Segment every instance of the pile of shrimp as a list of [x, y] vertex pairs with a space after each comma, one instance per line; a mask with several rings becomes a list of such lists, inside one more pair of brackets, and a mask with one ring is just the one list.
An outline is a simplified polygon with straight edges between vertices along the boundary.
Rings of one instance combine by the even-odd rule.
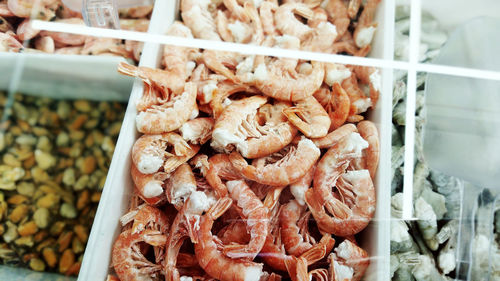
[[373, 22], [377, 6], [382, 0], [279, 0], [222, 0], [214, 1], [182, 0], [180, 6], [182, 19], [185, 25], [191, 29], [194, 37], [202, 39], [272, 46], [277, 43], [271, 37], [278, 36], [291, 36], [297, 39], [297, 44], [277, 44], [281, 47], [328, 53], [343, 53], [356, 56], [366, 56], [371, 50], [370, 45], [377, 27], [377, 23]]
[[[247, 281], [290, 279], [296, 281], [361, 280], [369, 264], [369, 254], [358, 245], [355, 236], [367, 226], [374, 215], [376, 203], [374, 181], [379, 159], [379, 138], [376, 126], [365, 118], [366, 112], [375, 107], [380, 93], [380, 70], [370, 67], [348, 66], [312, 61], [265, 57], [170, 46], [164, 46], [161, 70], [120, 63], [117, 70], [122, 74], [140, 78], [144, 83], [143, 95], [137, 102], [136, 128], [142, 134], [133, 145], [131, 172], [134, 188], [129, 211], [120, 219], [122, 230], [112, 248], [112, 264], [115, 275], [110, 275], [107, 280], [200, 280]], [[239, 10], [238, 3], [223, 1], [233, 12], [219, 10], [229, 21], [236, 20], [239, 12], [258, 28], [264, 20], [249, 3]], [[197, 30], [189, 27], [183, 10], [184, 23], [176, 21], [168, 30], [169, 35], [191, 38], [198, 34], [210, 35], [210, 28]], [[288, 46], [300, 45], [303, 41], [292, 35], [268, 34], [267, 41]], [[195, 6], [189, 19], [200, 20], [204, 12]], [[261, 8], [273, 2], [261, 2]]]
[[[105, 38], [98, 38], [75, 34], [36, 30], [31, 27], [31, 20], [36, 19], [79, 25], [84, 25], [81, 13], [73, 11], [64, 5], [61, 0], [0, 0], [0, 52], [13, 52], [48, 53], [78, 55], [106, 55], [121, 56], [138, 62], [144, 44], [136, 41]], [[153, 6], [143, 6], [126, 9], [120, 9], [120, 24], [122, 29], [146, 32], [148, 27]]]

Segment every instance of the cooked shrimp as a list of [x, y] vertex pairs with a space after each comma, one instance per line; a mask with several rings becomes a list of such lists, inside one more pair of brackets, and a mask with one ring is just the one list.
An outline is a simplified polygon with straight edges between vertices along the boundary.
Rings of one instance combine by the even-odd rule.
[[217, 84], [217, 90], [215, 94], [210, 102], [210, 105], [213, 111], [213, 117], [218, 118], [224, 110], [225, 107], [224, 104], [227, 98], [236, 93], [250, 91], [250, 87], [246, 85], [234, 83], [230, 81], [226, 80], [221, 82]]
[[293, 183], [290, 184], [290, 190], [298, 204], [303, 205], [305, 204], [305, 193], [311, 186], [312, 181], [314, 176], [315, 169], [314, 165], [306, 174], [297, 181]]
[[324, 81], [327, 85], [332, 86], [336, 83], [337, 83], [341, 84], [343, 81], [351, 76], [351, 70], [347, 67], [345, 65], [332, 63], [324, 63], [325, 67], [325, 77]]
[[263, 248], [260, 254], [265, 263], [274, 269], [282, 271], [287, 271], [292, 279], [293, 280], [302, 280], [301, 277], [304, 278], [304, 270], [307, 275], [307, 266], [312, 264], [323, 258], [326, 254], [330, 252], [335, 244], [335, 240], [328, 234], [324, 235], [322, 239], [310, 249], [304, 253], [299, 257], [303, 263], [298, 266], [296, 257], [286, 254], [284, 246], [282, 243], [280, 230], [278, 222], [278, 217], [280, 212], [276, 207], [271, 214], [270, 225], [271, 230], [268, 235]]
[[358, 123], [357, 128], [359, 133], [368, 143], [368, 148], [363, 151], [363, 156], [361, 159], [361, 165], [355, 167], [358, 169], [367, 169], [370, 173], [372, 180], [374, 180], [379, 160], [379, 140], [378, 131], [374, 123], [370, 121], [362, 121]]
[[341, 175], [337, 183], [337, 198], [330, 193], [325, 202], [325, 198], [321, 197], [323, 192], [318, 192], [319, 188], [315, 185], [314, 189], [311, 189], [306, 192], [306, 202], [317, 223], [320, 230], [328, 233], [332, 233], [338, 236], [347, 236], [355, 234], [359, 232], [366, 227], [373, 215], [375, 210], [375, 190], [368, 170], [359, 170], [355, 171], [349, 171]]
[[233, 70], [235, 69], [238, 64], [240, 59], [241, 59], [241, 55], [235, 53], [209, 50], [205, 50], [202, 55], [203, 61], [208, 68], [213, 71], [224, 76], [234, 82], [238, 82], [238, 78], [235, 75]]
[[[16, 16], [15, 14], [11, 12], [11, 11], [8, 7], [7, 1], [3, 2], [0, 2], [0, 17], [12, 17]], [[5, 32], [4, 30], [3, 32]]]
[[330, 124], [329, 131], [334, 130], [343, 125], [347, 119], [349, 115], [350, 109], [350, 101], [349, 97], [344, 89], [337, 82], [333, 84], [331, 93], [323, 88], [317, 91], [314, 96], [318, 99], [319, 103], [323, 106], [327, 113], [330, 119]]
[[312, 63], [312, 72], [305, 74], [295, 74], [296, 77], [292, 77], [287, 70], [280, 67], [278, 63], [272, 63], [267, 66], [263, 63], [258, 65], [255, 71], [255, 86], [266, 95], [276, 99], [293, 102], [301, 100], [313, 95], [316, 90], [321, 86], [324, 78], [324, 68], [322, 63], [314, 61]]
[[224, 154], [217, 154], [209, 158], [209, 168], [207, 173], [206, 178], [208, 182], [212, 187], [220, 198], [227, 195], [227, 189], [226, 185], [222, 181], [222, 179], [227, 180], [233, 180], [240, 179], [241, 177], [238, 172], [233, 166], [230, 161], [228, 155]]
[[54, 53], [55, 51], [55, 47], [54, 42], [52, 38], [47, 36], [45, 37], [40, 37], [35, 39], [35, 48], [44, 52], [49, 53]]
[[348, 10], [348, 14], [351, 19], [355, 19], [357, 15], [362, 2], [362, 0], [351, 0], [349, 1]]
[[182, 0], [180, 6], [181, 14], [183, 21], [191, 30], [193, 35], [197, 38], [220, 41], [221, 40], [216, 30], [214, 20], [208, 9], [209, 1]]
[[182, 125], [179, 129], [184, 139], [194, 144], [198, 144], [202, 145], [211, 139], [212, 131], [215, 122], [213, 118], [207, 117], [202, 118], [198, 118], [188, 121]]
[[163, 234], [167, 233], [170, 227], [168, 219], [165, 213], [154, 207], [145, 205], [140, 208], [135, 216], [134, 215], [132, 229], [131, 227], [132, 234], [139, 233], [145, 230], [154, 230], [158, 231]]
[[303, 100], [296, 102], [294, 107], [286, 108], [283, 111], [288, 120], [302, 132], [306, 136], [310, 138], [318, 138], [326, 136], [330, 127], [330, 118], [321, 104], [312, 96]]
[[22, 18], [29, 18], [45, 20], [53, 20], [55, 17], [55, 8], [58, 4], [56, 0], [42, 0], [38, 1], [24, 0], [7, 0], [7, 6], [10, 11], [16, 16]]
[[369, 97], [366, 97], [365, 93], [359, 88], [358, 81], [356, 74], [353, 72], [350, 78], [346, 79], [342, 82], [342, 87], [346, 92], [349, 97], [350, 103], [350, 108], [349, 115], [354, 115], [365, 112], [368, 108], [373, 106], [372, 101]]
[[[164, 134], [152, 135], [142, 135], [134, 144], [132, 151], [132, 158], [133, 162], [141, 173], [148, 174], [155, 173], [162, 167], [164, 167], [166, 173], [170, 173], [183, 163], [177, 164], [179, 159], [175, 157], [180, 157], [190, 155], [189, 159], [194, 156], [193, 151], [193, 146], [190, 146], [182, 137], [175, 133], [162, 133]], [[172, 148], [172, 154], [166, 150]]]
[[[195, 49], [168, 45], [164, 45], [163, 50], [162, 61], [166, 71], [168, 71], [170, 75], [177, 78], [168, 79], [169, 86], [176, 94], [183, 91], [186, 79], [191, 75], [192, 67], [190, 72], [187, 66], [194, 63], [189, 61], [189, 55], [195, 51]], [[193, 38], [191, 31], [183, 24], [177, 21], [171, 25], [166, 35], [188, 38]]]
[[173, 205], [179, 210], [183, 205], [185, 200], [190, 196], [192, 192], [196, 191], [197, 186], [195, 177], [193, 173], [189, 164], [185, 163], [177, 168], [167, 182], [165, 190], [166, 196], [169, 202]]
[[7, 52], [11, 51], [16, 52], [18, 52], [24, 48], [24, 46], [9, 32], [5, 32], [7, 33], [0, 32], [0, 51]]
[[367, 252], [353, 243], [348, 240], [344, 240], [343, 242], [339, 244], [335, 250], [335, 254], [332, 253], [329, 257], [330, 265], [329, 271], [330, 271], [332, 280], [338, 281], [345, 280], [359, 281], [363, 276], [370, 263], [370, 260]]
[[19, 40], [26, 41], [24, 40], [29, 40], [37, 36], [40, 32], [39, 30], [36, 30], [31, 27], [31, 22], [29, 18], [27, 18], [21, 23], [19, 25], [16, 32], [18, 36]]
[[231, 243], [243, 244], [247, 244], [250, 240], [250, 236], [247, 231], [247, 227], [246, 223], [242, 220], [235, 220], [229, 224], [219, 231], [217, 235], [220, 239], [223, 244], [227, 245]]
[[260, 6], [259, 11], [262, 24], [263, 31], [265, 35], [276, 35], [276, 29], [274, 21], [274, 14], [276, 11], [278, 7], [277, 5], [270, 1], [263, 1]]
[[[299, 256], [311, 248], [316, 242], [312, 236], [308, 232], [308, 218], [310, 213], [306, 212], [307, 207], [299, 204], [296, 200], [293, 200], [284, 205], [280, 213], [279, 218], [281, 233], [281, 237], [286, 250], [289, 255]], [[302, 222], [302, 228], [299, 228], [298, 223], [300, 219]]]
[[302, 3], [285, 3], [287, 4], [280, 5], [276, 11], [275, 15], [275, 21], [276, 27], [282, 34], [291, 35], [296, 37], [302, 40], [307, 33], [310, 32], [311, 28], [296, 18], [296, 14], [297, 15], [310, 19], [313, 18], [314, 12], [306, 5]]
[[146, 6], [140, 6], [123, 9], [120, 9], [120, 15], [130, 18], [144, 18], [148, 16], [152, 11], [153, 9], [153, 5], [148, 5]]
[[346, 124], [336, 129], [325, 136], [326, 137], [316, 139], [312, 139], [313, 143], [321, 149], [328, 148], [332, 147], [333, 146], [350, 134], [357, 131], [356, 126], [352, 124]]
[[166, 245], [164, 269], [165, 275], [165, 280], [170, 281], [180, 281], [180, 274], [176, 267], [178, 254], [185, 239], [189, 237], [192, 242], [199, 243], [198, 234], [200, 223], [200, 216], [202, 213], [210, 208], [213, 202], [201, 191], [193, 191], [184, 203], [182, 207], [177, 214], [171, 226]]
[[145, 255], [141, 250], [140, 243], [144, 242], [154, 247], [164, 247], [166, 243], [167, 237], [159, 231], [153, 230], [147, 230], [137, 233], [132, 233], [131, 230], [126, 230], [119, 235], [113, 246], [112, 255], [112, 264], [119, 279], [123, 281], [144, 280], [154, 280], [155, 277], [159, 277], [162, 268], [160, 264], [152, 262], [146, 259]]
[[368, 46], [371, 42], [373, 38], [377, 25], [376, 23], [373, 23], [374, 16], [378, 5], [382, 0], [367, 0], [362, 12], [358, 19], [358, 24], [355, 29], [353, 35], [355, 43], [357, 47], [362, 48]]
[[322, 8], [318, 7], [313, 10], [313, 17], [308, 21], [308, 25], [311, 29], [302, 39], [302, 48], [300, 49], [318, 52], [330, 52], [332, 46], [334, 42], [337, 37], [337, 30], [335, 26], [329, 22], [328, 23], [326, 12]]
[[219, 151], [229, 152], [235, 148], [244, 156], [248, 158], [258, 158], [278, 151], [291, 142], [297, 131], [290, 123], [286, 122], [286, 118], [282, 113], [283, 109], [289, 106], [288, 104], [281, 102], [271, 105], [265, 105], [268, 99], [262, 96], [253, 96], [230, 103], [216, 121], [213, 132], [211, 146], [215, 149]]
[[[198, 110], [196, 102], [197, 89], [195, 84], [189, 82], [185, 84], [183, 93], [177, 96], [172, 97], [169, 101], [158, 105], [152, 105], [143, 111], [140, 111], [136, 117], [136, 123], [138, 131], [143, 133], [156, 134], [166, 132], [170, 132], [179, 128], [189, 119], [194, 117], [198, 114]], [[145, 81], [145, 92], [153, 91]], [[147, 94], [145, 95], [152, 96], [156, 94]]]
[[195, 253], [201, 267], [212, 277], [222, 281], [258, 281], [263, 273], [262, 269], [263, 265], [241, 259], [232, 259], [225, 256], [218, 247], [215, 236], [213, 236], [211, 230], [215, 220], [219, 217], [231, 206], [232, 200], [226, 197], [218, 200], [216, 204], [204, 215], [200, 218], [200, 228], [197, 233], [199, 242], [195, 244]]
[[[69, 33], [55, 32], [43, 30], [39, 32], [41, 36], [48, 36], [52, 37], [55, 42], [65, 45], [76, 46], [83, 45], [87, 37], [87, 36]], [[82, 18], [70, 18], [68, 19], [64, 19], [56, 20], [56, 22], [70, 24], [81, 25], [85, 24]]]
[[73, 46], [75, 47], [70, 47], [56, 48], [54, 53], [56, 54], [73, 55], [78, 55], [81, 53], [82, 47], [83, 46]]
[[[306, 194], [306, 201], [321, 230], [341, 236], [346, 236], [354, 234], [360, 231], [366, 226], [373, 215], [375, 207], [375, 191], [368, 170], [361, 170], [344, 172], [348, 166], [357, 159], [362, 157], [362, 150], [368, 147], [368, 143], [357, 133], [351, 133], [329, 149], [318, 163], [313, 183], [314, 190], [309, 190]], [[333, 193], [331, 188], [335, 186], [337, 191]], [[333, 216], [328, 215], [324, 208]]]
[[[297, 146], [289, 146], [279, 152], [267, 157], [255, 159], [253, 164], [249, 165], [243, 157], [239, 153], [235, 152], [231, 153], [229, 157], [233, 165], [242, 175], [251, 180], [264, 184], [272, 186], [285, 186], [296, 181], [306, 174], [309, 169], [315, 164], [320, 155], [320, 151], [309, 139], [305, 138], [298, 142]], [[296, 163], [301, 163], [301, 165], [296, 165]]]
[[250, 189], [246, 183], [242, 180], [235, 180], [226, 182], [227, 188], [232, 199], [236, 202], [238, 207], [242, 209], [242, 214], [247, 222], [247, 230], [250, 234], [250, 240], [248, 244], [244, 245], [236, 244], [226, 245], [223, 250], [224, 254], [232, 258], [243, 258], [253, 260], [261, 250], [265, 241], [268, 231], [268, 210]]
[[110, 52], [115, 54], [119, 54], [126, 57], [131, 57], [132, 53], [126, 50], [126, 46], [120, 43], [120, 40], [116, 39], [108, 38], [98, 38], [90, 37], [86, 39], [84, 45], [81, 51], [81, 54], [88, 55], [98, 55], [105, 54]]
[[380, 71], [373, 67], [359, 66], [355, 66], [354, 71], [356, 75], [360, 82], [369, 86], [370, 91], [369, 91], [373, 109], [376, 105], [380, 94], [381, 86], [381, 78]]
[[245, 12], [243, 7], [238, 4], [237, 0], [222, 0], [225, 6], [230, 12], [232, 16], [243, 22], [247, 22], [249, 20], [248, 16]]
[[165, 180], [168, 178], [168, 173], [158, 172], [151, 174], [144, 174], [140, 172], [134, 164], [131, 167], [131, 176], [135, 186], [138, 196], [149, 204], [152, 205], [158, 205], [166, 200], [163, 188]]
[[320, 241], [307, 251], [300, 256], [298, 258], [294, 256], [290, 256], [290, 258], [284, 260], [287, 270], [290, 276], [293, 281], [310, 281], [307, 268], [309, 264], [310, 265], [315, 263], [320, 260], [334, 248], [335, 240], [328, 234], [324, 234]]
[[337, 33], [337, 38], [342, 37], [349, 27], [350, 21], [348, 14], [348, 10], [342, 0], [329, 0], [326, 5], [325, 9], [328, 14], [330, 21], [335, 25]]

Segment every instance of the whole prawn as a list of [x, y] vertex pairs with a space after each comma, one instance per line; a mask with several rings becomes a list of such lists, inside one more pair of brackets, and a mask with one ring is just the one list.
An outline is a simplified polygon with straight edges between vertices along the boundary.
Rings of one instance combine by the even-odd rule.
[[350, 22], [347, 9], [345, 5], [342, 0], [329, 0], [326, 5], [325, 9], [331, 22], [335, 25], [338, 36], [336, 37], [338, 38], [342, 37], [347, 30], [349, 26]]
[[[306, 192], [306, 201], [317, 223], [320, 230], [340, 236], [347, 236], [355, 234], [359, 232], [366, 227], [373, 215], [375, 210], [375, 190], [370, 176], [368, 170], [359, 170], [346, 172], [339, 181], [337, 188], [340, 197], [342, 201], [332, 196], [325, 205], [321, 205], [322, 199], [319, 194], [315, 193], [315, 189], [311, 189]], [[327, 208], [330, 215], [325, 211], [325, 207]]]
[[[330, 265], [329, 269], [331, 278], [331, 280], [338, 281], [344, 280], [348, 278], [353, 281], [359, 281], [363, 276], [370, 263], [370, 260], [367, 252], [355, 244], [350, 241], [346, 239], [335, 248], [335, 254], [332, 253], [329, 257]], [[346, 273], [353, 275], [350, 276], [341, 276]]]
[[205, 143], [211, 138], [212, 132], [213, 127], [215, 122], [213, 118], [207, 117], [201, 117], [203, 118], [198, 118], [188, 121], [181, 126], [179, 130], [185, 140], [195, 144], [203, 145]]
[[141, 173], [147, 174], [151, 174], [156, 172], [163, 167], [163, 172], [168, 173], [173, 172], [175, 169], [195, 155], [199, 149], [199, 146], [193, 145], [189, 145], [182, 137], [175, 133], [162, 133], [164, 134], [150, 135], [142, 135], [134, 144], [132, 150], [132, 160], [134, 164]]
[[200, 229], [200, 215], [211, 207], [210, 201], [204, 193], [200, 191], [193, 191], [185, 201], [176, 216], [171, 226], [166, 244], [164, 268], [165, 274], [165, 280], [170, 281], [180, 281], [180, 273], [176, 267], [178, 254], [185, 239], [190, 238], [193, 243], [198, 243], [198, 233]]
[[183, 205], [185, 200], [190, 196], [192, 192], [196, 191], [197, 187], [196, 180], [194, 175], [189, 164], [183, 163], [174, 171], [172, 175], [168, 180], [166, 184], [165, 191], [166, 196], [169, 202], [173, 205], [179, 210]]
[[[285, 186], [298, 180], [307, 173], [311, 167], [315, 164], [320, 155], [320, 150], [308, 139], [304, 138], [298, 142], [297, 146], [289, 146], [281, 153], [277, 153], [274, 158], [273, 156], [255, 159], [253, 165], [249, 165], [243, 157], [239, 153], [235, 152], [231, 153], [229, 157], [235, 169], [239, 171], [242, 175], [251, 180], [264, 184], [272, 186]], [[295, 165], [299, 161], [302, 165]], [[268, 160], [272, 163], [267, 164]], [[280, 158], [276, 160], [276, 156]]]
[[302, 40], [304, 37], [311, 29], [308, 25], [304, 24], [296, 18], [296, 14], [309, 19], [313, 17], [313, 12], [306, 4], [300, 3], [294, 2], [296, 3], [286, 3], [278, 7], [275, 14], [275, 21], [276, 27], [282, 34], [291, 35], [296, 37]]
[[306, 98], [313, 95], [316, 90], [319, 89], [323, 81], [325, 72], [322, 62], [312, 61], [312, 70], [308, 73], [295, 74], [293, 78], [287, 70], [280, 67], [278, 63], [272, 63], [267, 66], [263, 63], [258, 65], [254, 72], [255, 81], [254, 84], [264, 94], [276, 99], [295, 102]]
[[258, 281], [263, 273], [263, 265], [261, 264], [241, 259], [232, 259], [224, 255], [221, 251], [218, 245], [216, 236], [213, 236], [211, 230], [215, 220], [218, 218], [231, 206], [232, 201], [229, 197], [225, 197], [218, 200], [212, 208], [200, 218], [200, 228], [197, 232], [198, 241], [195, 245], [195, 253], [200, 266], [212, 277], [222, 281]]
[[[362, 157], [362, 150], [368, 147], [368, 143], [357, 133], [351, 133], [329, 149], [318, 163], [313, 184], [314, 188], [307, 191], [306, 196], [306, 201], [320, 229], [327, 232], [340, 236], [346, 236], [358, 233], [367, 225], [373, 215], [375, 208], [375, 190], [368, 170], [345, 171], [351, 163], [356, 159]], [[332, 193], [332, 186], [336, 186], [337, 193]], [[324, 208], [332, 215], [328, 215]]]
[[[308, 219], [310, 213], [306, 213], [306, 206], [298, 204], [296, 200], [293, 200], [283, 206], [279, 216], [279, 220], [281, 231], [281, 237], [287, 253], [294, 256], [299, 256], [308, 250], [311, 249], [316, 242], [314, 238], [308, 233]], [[301, 227], [297, 226], [299, 221], [303, 221]]]
[[193, 35], [197, 38], [211, 40], [222, 41], [221, 40], [217, 32], [213, 17], [209, 11], [209, 2], [198, 1], [194, 0], [182, 0], [180, 4], [181, 15], [184, 23], [191, 29]]
[[132, 233], [131, 230], [126, 230], [119, 235], [113, 246], [112, 255], [112, 264], [119, 279], [123, 281], [144, 280], [155, 280], [152, 278], [159, 276], [161, 271], [161, 265], [147, 260], [142, 252], [139, 244], [144, 242], [155, 247], [163, 247], [166, 243], [167, 237], [158, 231], [152, 230], [147, 230], [137, 233]]
[[358, 20], [358, 24], [353, 34], [354, 39], [357, 46], [361, 48], [368, 46], [371, 42], [373, 38], [377, 25], [377, 24], [372, 22], [375, 14], [376, 9], [381, 0], [367, 0], [365, 6], [364, 4], [363, 10]]
[[330, 118], [321, 104], [312, 96], [311, 96], [303, 100], [296, 102], [294, 107], [286, 108], [282, 111], [290, 122], [294, 125], [306, 136], [310, 138], [319, 138], [327, 135], [331, 123]]
[[217, 150], [228, 153], [235, 148], [243, 155], [248, 158], [257, 158], [278, 151], [290, 143], [297, 132], [295, 128], [288, 122], [284, 122], [285, 117], [282, 113], [283, 109], [290, 105], [279, 102], [273, 105], [266, 105], [268, 98], [261, 96], [253, 96], [230, 103], [216, 121], [212, 135], [212, 139], [211, 146]]
[[268, 210], [250, 189], [246, 183], [242, 180], [236, 180], [234, 181], [228, 181], [226, 184], [229, 194], [234, 201], [237, 202], [237, 206], [241, 209], [242, 214], [247, 222], [247, 230], [250, 234], [250, 240], [248, 244], [244, 245], [236, 244], [226, 245], [223, 250], [224, 254], [232, 258], [245, 258], [251, 260], [255, 258], [262, 248], [268, 232]]
[[313, 94], [314, 96], [323, 107], [327, 113], [329, 117], [330, 121], [330, 126], [328, 130], [334, 130], [344, 124], [346, 121], [350, 111], [350, 102], [349, 97], [339, 83], [335, 82], [332, 87], [331, 93], [327, 88], [321, 88]]
[[358, 80], [356, 74], [352, 71], [351, 78], [345, 79], [342, 83], [342, 87], [345, 91], [349, 97], [350, 105], [349, 116], [356, 115], [365, 112], [368, 108], [373, 107], [372, 100], [368, 97], [366, 97], [365, 93], [361, 89], [358, 84]]

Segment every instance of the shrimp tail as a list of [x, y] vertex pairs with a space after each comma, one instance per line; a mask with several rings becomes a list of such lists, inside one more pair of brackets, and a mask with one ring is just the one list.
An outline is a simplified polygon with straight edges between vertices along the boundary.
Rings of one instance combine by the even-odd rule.
[[335, 244], [335, 239], [330, 236], [332, 235], [328, 234], [324, 234], [319, 243], [315, 245], [310, 249], [302, 254], [301, 257], [305, 258], [307, 261], [309, 265], [313, 264], [325, 257], [325, 255], [331, 252]]
[[292, 281], [309, 281], [309, 278], [307, 270], [307, 261], [305, 258], [301, 257], [297, 258], [298, 257], [291, 256], [291, 258], [287, 259], [284, 260], [285, 265]]
[[135, 77], [133, 76], [138, 76], [138, 67], [128, 64], [124, 62], [120, 62], [117, 69], [119, 73], [125, 75]]
[[228, 197], [223, 197], [225, 198], [220, 198], [208, 211], [206, 215], [210, 217], [212, 220], [216, 220], [218, 218], [227, 211], [232, 204], [232, 199]]
[[282, 186], [284, 187], [278, 187], [273, 189], [272, 191], [268, 192], [264, 200], [263, 205], [269, 209], [267, 210], [272, 210], [276, 205], [279, 201], [279, 198], [281, 193], [286, 186]]
[[187, 233], [193, 244], [195, 244], [199, 242], [198, 237], [196, 234], [197, 230], [199, 227], [200, 218], [199, 216], [191, 215], [186, 215], [186, 227]]
[[302, 132], [303, 132], [305, 136], [313, 134], [309, 127], [307, 123], [302, 120], [304, 115], [303, 113], [303, 109], [296, 107], [289, 107], [291, 108], [287, 108], [283, 109], [283, 114], [287, 117], [288, 121], [292, 123], [295, 126]]
[[144, 242], [145, 242], [153, 246], [161, 246], [161, 247], [165, 246], [165, 245], [167, 241], [167, 236], [160, 233], [162, 232], [158, 231], [155, 231], [151, 230], [143, 234], [143, 236]]

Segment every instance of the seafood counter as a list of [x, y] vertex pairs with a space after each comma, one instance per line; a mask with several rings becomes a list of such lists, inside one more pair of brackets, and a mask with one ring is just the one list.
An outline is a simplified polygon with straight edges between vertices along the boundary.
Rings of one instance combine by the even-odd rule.
[[[165, 46], [161, 60], [162, 70], [119, 63], [118, 72], [140, 78], [145, 83], [142, 95], [136, 102], [135, 126], [140, 135], [131, 148], [132, 163], [129, 172], [134, 185], [128, 210], [120, 219], [121, 230], [112, 247], [110, 280], [164, 279], [171, 280], [278, 280], [282, 278], [296, 280], [361, 280], [370, 263], [370, 256], [358, 243], [357, 235], [369, 224], [375, 212], [376, 190], [374, 183], [379, 157], [379, 139], [377, 127], [365, 117], [376, 106], [380, 92], [381, 78], [379, 70], [369, 67], [346, 66], [326, 63]], [[326, 16], [328, 9], [341, 9], [346, 14], [336, 25], [338, 34], [330, 35], [330, 45], [345, 49], [324, 51], [360, 54], [360, 50], [369, 51], [371, 38], [364, 44], [355, 45], [354, 27], [375, 29], [371, 22], [378, 1], [369, 1], [359, 9], [351, 8], [351, 20], [346, 6], [340, 1], [329, 1], [326, 11], [317, 4], [262, 2], [258, 8], [247, 2], [242, 7], [235, 1], [225, 1], [217, 6], [203, 7], [203, 2], [181, 1], [181, 14], [184, 21], [173, 23], [167, 33], [175, 36], [204, 38], [307, 50], [318, 36], [333, 30]], [[189, 20], [207, 21], [212, 23], [202, 30]], [[287, 17], [293, 27], [280, 26], [277, 17]], [[295, 13], [307, 19], [306, 24], [295, 18]], [[245, 30], [251, 30], [250, 36], [241, 36]]]

